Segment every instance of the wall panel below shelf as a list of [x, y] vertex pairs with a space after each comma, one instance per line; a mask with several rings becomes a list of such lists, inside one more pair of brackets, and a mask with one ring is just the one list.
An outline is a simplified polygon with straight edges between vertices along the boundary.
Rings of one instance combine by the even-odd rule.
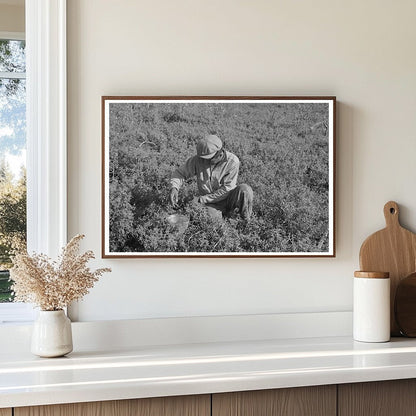
[[131, 400], [126, 400], [95, 402], [53, 405], [15, 408], [14, 416], [210, 416], [210, 395], [199, 395], [197, 396], [186, 396], [155, 398]]
[[336, 416], [336, 385], [331, 386], [318, 386], [256, 391], [250, 391], [230, 393], [213, 394], [212, 399], [212, 416], [302, 416], [306, 415], [323, 416]]
[[416, 415], [416, 379], [409, 379], [407, 380], [398, 380], [374, 382], [347, 384], [338, 386], [339, 416], [405, 416], [412, 416]]

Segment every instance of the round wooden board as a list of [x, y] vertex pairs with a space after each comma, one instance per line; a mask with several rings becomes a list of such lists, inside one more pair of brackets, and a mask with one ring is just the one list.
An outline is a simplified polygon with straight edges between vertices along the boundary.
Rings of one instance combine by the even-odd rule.
[[394, 309], [396, 322], [402, 334], [408, 337], [416, 337], [416, 271], [400, 281], [396, 290]]

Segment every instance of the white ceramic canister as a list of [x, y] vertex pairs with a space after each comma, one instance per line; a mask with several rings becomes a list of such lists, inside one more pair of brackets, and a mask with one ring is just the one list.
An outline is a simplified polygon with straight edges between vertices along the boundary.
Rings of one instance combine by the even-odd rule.
[[386, 342], [390, 340], [390, 280], [388, 272], [375, 272], [355, 271], [354, 276], [353, 313], [353, 337], [356, 341], [367, 342]]

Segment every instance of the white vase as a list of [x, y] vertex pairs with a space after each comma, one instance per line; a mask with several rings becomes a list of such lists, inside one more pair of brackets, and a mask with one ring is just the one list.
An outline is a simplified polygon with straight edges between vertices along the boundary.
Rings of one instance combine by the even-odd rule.
[[32, 353], [41, 357], [59, 357], [69, 353], [73, 350], [71, 322], [62, 309], [57, 311], [40, 311], [38, 319], [34, 323], [32, 337], [31, 351]]

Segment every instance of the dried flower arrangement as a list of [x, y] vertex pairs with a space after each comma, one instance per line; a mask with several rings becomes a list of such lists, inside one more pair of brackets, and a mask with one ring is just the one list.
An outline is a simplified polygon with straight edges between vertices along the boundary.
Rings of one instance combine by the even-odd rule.
[[63, 249], [58, 261], [54, 261], [44, 254], [35, 254], [29, 255], [26, 250], [17, 253], [12, 260], [13, 266], [10, 272], [10, 278], [14, 282], [12, 288], [15, 294], [15, 302], [27, 302], [35, 304], [42, 310], [48, 311], [59, 310], [69, 305], [72, 301], [80, 299], [87, 294], [94, 284], [104, 272], [111, 272], [110, 268], [103, 268], [92, 271], [87, 267], [87, 262], [94, 257], [93, 251], [88, 251], [83, 254], [78, 254], [80, 242], [85, 235], [76, 235]]

